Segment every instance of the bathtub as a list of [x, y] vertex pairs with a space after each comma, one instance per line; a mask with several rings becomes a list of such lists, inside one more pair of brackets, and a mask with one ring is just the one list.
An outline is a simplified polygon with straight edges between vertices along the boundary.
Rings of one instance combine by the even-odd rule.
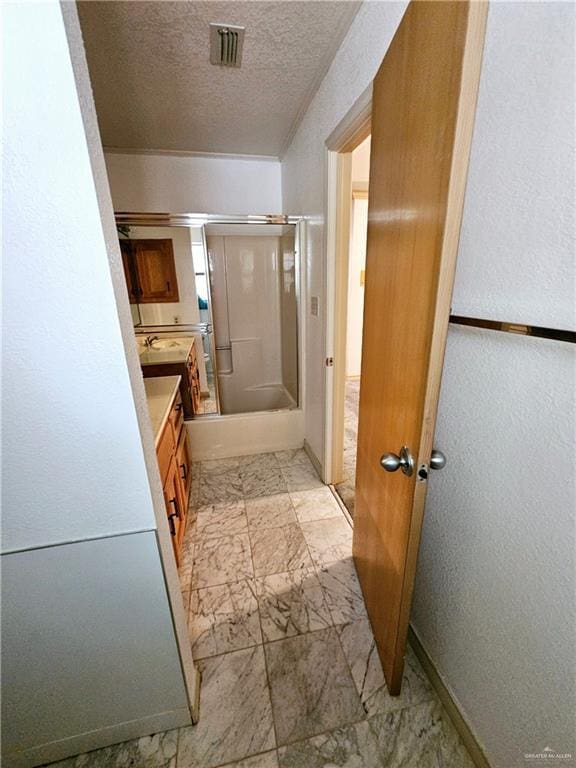
[[225, 415], [270, 411], [282, 409], [293, 409], [297, 407], [293, 398], [282, 384], [265, 384], [246, 387], [242, 389], [238, 389], [238, 382], [225, 374], [218, 376], [221, 413]]
[[240, 414], [207, 416], [185, 422], [190, 438], [193, 460], [198, 461], [299, 448], [303, 445], [305, 432], [303, 411], [299, 408], [282, 408], [277, 410], [248, 412]]

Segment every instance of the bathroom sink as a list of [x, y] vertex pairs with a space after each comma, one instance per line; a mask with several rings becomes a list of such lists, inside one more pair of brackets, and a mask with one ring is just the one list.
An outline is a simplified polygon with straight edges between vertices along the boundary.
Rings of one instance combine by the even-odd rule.
[[138, 348], [141, 364], [156, 364], [163, 363], [184, 362], [186, 359], [191, 346], [195, 337], [186, 337], [164, 338], [154, 340], [151, 346], [145, 346], [144, 341], [145, 337], [137, 337]]
[[182, 338], [171, 338], [155, 340], [150, 348], [152, 350], [157, 349], [161, 350], [172, 349], [189, 349], [194, 339], [190, 337], [184, 337]]

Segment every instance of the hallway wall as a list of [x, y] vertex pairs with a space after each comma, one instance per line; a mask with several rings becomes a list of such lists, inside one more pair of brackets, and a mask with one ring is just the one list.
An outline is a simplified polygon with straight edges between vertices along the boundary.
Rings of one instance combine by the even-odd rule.
[[280, 162], [274, 159], [249, 159], [241, 157], [224, 157], [105, 153], [106, 163], [114, 207], [118, 211], [188, 213], [236, 214], [242, 215], [280, 213], [282, 209]]
[[[411, 623], [486, 751], [493, 768], [525, 766], [524, 753], [539, 753], [546, 747], [576, 755], [572, 717], [576, 708], [574, 681], [574, 534], [575, 492], [574, 439], [576, 383], [574, 345], [454, 326], [450, 328], [435, 443], [449, 458], [446, 469], [431, 476]], [[574, 5], [561, 3], [491, 3], [452, 309], [457, 314], [560, 328], [575, 328], [574, 255]]]
[[[13, 4], [2, 9], [5, 28], [4, 83], [3, 375], [2, 666], [2, 760], [6, 768], [40, 763], [191, 721], [158, 544], [156, 517], [115, 297], [94, 176], [60, 2], [39, 4]], [[130, 328], [130, 315], [124, 287], [124, 322]], [[123, 271], [116, 241], [118, 285]]]
[[[283, 159], [282, 168], [282, 188], [284, 212], [302, 212], [308, 217], [306, 250], [305, 293], [308, 301], [305, 335], [306, 340], [305, 397], [306, 440], [318, 458], [323, 461], [324, 450], [325, 338], [325, 184], [326, 140], [362, 95], [369, 88], [404, 12], [407, 2], [368, 2], [362, 4], [329, 70], [308, 109]], [[316, 317], [310, 314], [310, 299], [313, 295], [319, 297], [320, 312]]]

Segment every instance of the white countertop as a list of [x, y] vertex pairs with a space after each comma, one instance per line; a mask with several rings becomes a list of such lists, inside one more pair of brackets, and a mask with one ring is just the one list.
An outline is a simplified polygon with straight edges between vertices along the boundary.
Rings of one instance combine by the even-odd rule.
[[169, 376], [165, 377], [154, 377], [144, 379], [144, 383], [148, 407], [154, 437], [156, 444], [161, 434], [171, 409], [172, 403], [180, 385], [181, 376]]
[[139, 359], [142, 366], [149, 365], [186, 363], [191, 348], [195, 341], [194, 337], [177, 337], [173, 338], [162, 338], [157, 341], [153, 342], [152, 347], [145, 347], [139, 341]]

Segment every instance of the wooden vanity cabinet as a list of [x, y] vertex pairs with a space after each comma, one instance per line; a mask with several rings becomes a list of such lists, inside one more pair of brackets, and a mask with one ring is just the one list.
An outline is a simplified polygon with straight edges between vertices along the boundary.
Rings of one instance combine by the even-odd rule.
[[184, 422], [182, 398], [178, 390], [171, 405], [168, 417], [157, 442], [157, 458], [162, 481], [167, 515], [177, 564], [179, 564], [181, 547], [186, 528], [191, 487], [192, 475], [192, 461], [188, 435]]
[[186, 359], [179, 362], [167, 362], [143, 365], [142, 370], [144, 378], [152, 378], [173, 375], [181, 375], [180, 393], [183, 405], [183, 418], [191, 418], [200, 413], [201, 405], [201, 398], [200, 379], [198, 367], [196, 349], [199, 340], [195, 339]]

